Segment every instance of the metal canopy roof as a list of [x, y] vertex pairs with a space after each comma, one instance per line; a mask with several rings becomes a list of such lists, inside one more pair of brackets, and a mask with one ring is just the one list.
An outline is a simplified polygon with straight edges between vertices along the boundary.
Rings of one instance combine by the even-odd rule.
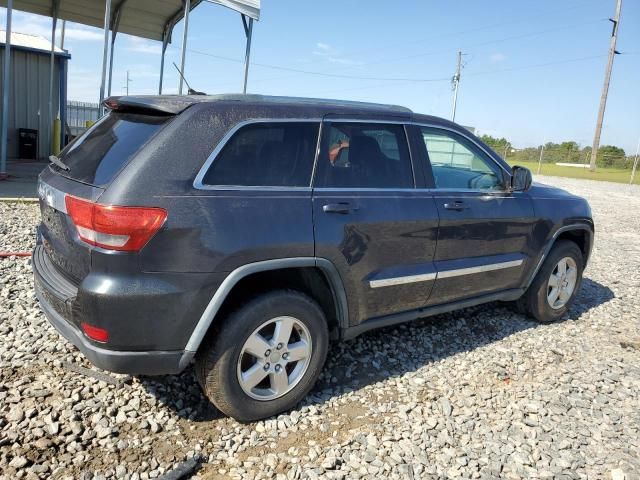
[[[113, 0], [112, 19], [115, 18], [115, 13], [121, 9], [118, 31], [135, 36], [149, 39], [162, 41], [166, 31], [169, 39], [174, 25], [184, 16], [184, 5], [182, 0]], [[58, 18], [94, 27], [103, 28], [105, 15], [105, 0], [59, 0]], [[53, 13], [54, 0], [14, 0], [14, 9], [50, 17]], [[191, 0], [191, 11], [200, 4], [204, 0]], [[246, 2], [232, 2], [227, 0], [216, 2], [232, 8], [230, 4]], [[7, 0], [0, 0], [0, 6], [7, 7]]]
[[206, 0], [207, 2], [212, 3], [218, 4], [229, 8], [249, 17], [257, 21], [259, 20], [260, 8], [260, 0]]

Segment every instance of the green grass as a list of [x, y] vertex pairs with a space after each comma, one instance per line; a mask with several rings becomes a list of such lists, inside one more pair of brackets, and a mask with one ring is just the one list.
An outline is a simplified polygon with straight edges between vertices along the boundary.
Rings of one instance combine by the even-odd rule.
[[[539, 174], [553, 176], [614, 182], [628, 184], [630, 179], [631, 170], [611, 168], [597, 168], [595, 172], [592, 172], [587, 168], [559, 166], [555, 164], [543, 163]], [[510, 165], [518, 165], [529, 168], [535, 177], [538, 171], [538, 162], [524, 162], [508, 160]], [[640, 185], [640, 171], [637, 170], [633, 184]]]

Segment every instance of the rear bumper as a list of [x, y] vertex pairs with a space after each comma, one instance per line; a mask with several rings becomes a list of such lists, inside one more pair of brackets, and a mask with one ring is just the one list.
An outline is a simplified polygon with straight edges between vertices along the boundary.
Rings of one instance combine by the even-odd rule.
[[93, 364], [102, 369], [119, 373], [151, 375], [176, 374], [183, 370], [193, 358], [194, 353], [180, 349], [173, 350], [151, 349], [143, 349], [129, 350], [125, 348], [111, 349], [96, 344], [88, 339], [79, 328], [79, 323], [77, 302], [78, 288], [59, 274], [48, 260], [41, 246], [37, 246], [32, 256], [32, 265], [34, 274], [35, 292], [44, 313], [49, 321], [61, 335], [78, 348]]
[[41, 292], [37, 286], [36, 295], [47, 318], [60, 334], [79, 349], [87, 358], [93, 364], [99, 368], [118, 373], [149, 375], [175, 374], [181, 372], [189, 363], [193, 357], [193, 352], [179, 351], [116, 351], [98, 347], [89, 342], [79, 330], [58, 314], [44, 298]]

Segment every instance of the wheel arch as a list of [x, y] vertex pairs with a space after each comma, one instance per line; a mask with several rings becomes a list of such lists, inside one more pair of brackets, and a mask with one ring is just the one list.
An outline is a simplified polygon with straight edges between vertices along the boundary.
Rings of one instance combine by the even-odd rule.
[[254, 275], [262, 273], [273, 273], [287, 270], [316, 269], [322, 272], [331, 292], [337, 325], [340, 331], [344, 330], [348, 325], [348, 310], [346, 293], [340, 276], [336, 268], [329, 260], [315, 257], [297, 257], [291, 258], [274, 259], [247, 264], [237, 268], [228, 275], [213, 295], [195, 327], [184, 350], [192, 355], [197, 351], [218, 314], [222, 310], [226, 300], [233, 294], [235, 288], [244, 280]]
[[548, 255], [551, 250], [557, 241], [565, 239], [575, 242], [583, 253], [584, 266], [585, 267], [590, 256], [593, 245], [594, 230], [592, 224], [582, 223], [568, 225], [558, 228], [547, 242], [543, 250], [542, 254], [530, 276], [525, 286], [525, 290], [530, 286]]

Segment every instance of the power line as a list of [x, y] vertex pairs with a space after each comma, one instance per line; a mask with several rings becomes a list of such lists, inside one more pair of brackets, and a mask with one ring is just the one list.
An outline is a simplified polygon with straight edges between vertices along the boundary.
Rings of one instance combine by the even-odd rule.
[[[370, 77], [371, 76], [355, 76], [304, 70], [275, 65], [251, 62], [252, 67], [253, 66], [277, 70], [290, 71], [302, 74], [345, 79], [383, 81], [391, 82], [408, 83], [450, 82], [452, 77], [416, 78]], [[475, 76], [537, 68], [562, 64], [578, 62], [602, 57], [607, 55], [597, 55], [568, 59], [557, 61], [538, 64], [526, 65], [518, 67], [507, 68], [469, 73], [467, 75]], [[243, 63], [236, 59], [194, 50], [189, 50], [194, 53], [232, 62]]]
[[[561, 60], [562, 61], [549, 62], [540, 64], [528, 65], [518, 67], [471, 73], [467, 73], [466, 76], [483, 75], [495, 74], [502, 73], [506, 71], [514, 71], [538, 68], [543, 68], [549, 66], [560, 65], [568, 63], [574, 63], [603, 57], [607, 55], [599, 55]], [[348, 88], [325, 90], [315, 93], [318, 94], [325, 95], [353, 91], [357, 91], [394, 86], [410, 84], [415, 82], [407, 81], [403, 82], [386, 83]], [[442, 83], [451, 81], [450, 77], [442, 80]]]
[[[584, 0], [582, 0], [569, 8], [551, 11], [547, 9], [542, 14], [536, 15], [531, 15], [493, 24], [479, 26], [469, 29], [442, 34], [435, 34], [419, 39], [408, 41], [398, 44], [393, 44], [385, 46], [379, 46], [375, 48], [352, 51], [347, 51], [345, 55], [354, 55], [373, 51], [378, 52], [382, 50], [396, 49], [399, 47], [406, 48], [407, 45], [421, 43], [429, 40], [435, 38], [457, 37], [469, 33], [496, 28], [523, 22], [530, 22], [534, 19], [539, 18], [557, 18], [557, 14], [578, 9], [584, 8]], [[438, 53], [449, 53], [456, 50], [446, 50]], [[354, 68], [361, 65], [355, 65], [347, 68]], [[563, 28], [567, 28], [566, 24]]]
[[[398, 82], [435, 82], [439, 81], [450, 80], [450, 77], [444, 78], [423, 79], [413, 78], [393, 78], [370, 76], [349, 75], [341, 73], [336, 73], [306, 70], [265, 63], [251, 62], [251, 65], [269, 69], [290, 72], [296, 74], [302, 74], [319, 76], [331, 78], [337, 78], [359, 80], [389, 81]], [[514, 36], [510, 36], [479, 43], [468, 45], [465, 49], [488, 45], [530, 37], [552, 32], [565, 30], [588, 24], [592, 24], [601, 22], [605, 19], [598, 19], [555, 28], [526, 33]], [[449, 53], [456, 50], [448, 49], [444, 49], [437, 51], [425, 52], [403, 57], [395, 57], [392, 59], [364, 63], [354, 66], [341, 68], [341, 71], [351, 68], [389, 63], [444, 53]], [[188, 50], [192, 53], [235, 63], [244, 63], [238, 59], [196, 50]], [[291, 76], [285, 76], [262, 80], [264, 81], [275, 80], [285, 78], [289, 78]]]
[[[474, 48], [510, 41], [522, 39], [559, 31], [562, 31], [582, 26], [604, 22], [607, 19], [600, 19], [583, 22], [552, 28], [516, 35], [495, 39], [473, 44], [465, 45], [463, 48], [467, 50]], [[449, 49], [438, 50], [414, 54], [402, 57], [395, 57], [392, 59], [373, 62], [369, 62], [359, 65], [378, 65], [386, 63], [391, 63], [404, 60], [409, 60], [421, 57], [454, 52], [456, 49], [447, 48]]]
[[599, 55], [595, 55], [557, 61], [552, 62], [548, 62], [537, 64], [528, 65], [517, 67], [511, 67], [500, 69], [468, 73], [467, 76], [476, 76], [493, 74], [507, 72], [523, 70], [536, 68], [540, 68], [548, 66], [558, 65], [570, 63], [574, 63], [604, 57], [608, 55], [604, 54], [601, 54]]
[[[339, 74], [316, 71], [311, 71], [269, 64], [255, 62], [251, 62], [251, 65], [264, 68], [298, 73], [325, 77], [349, 79], [362, 80], [390, 81], [407, 82], [428, 82], [449, 81], [449, 77], [437, 78], [411, 78], [401, 77], [397, 78], [365, 76], [359, 76]], [[238, 62], [242, 62], [236, 59], [194, 50], [190, 50], [191, 53], [207, 56], [227, 61]]]

